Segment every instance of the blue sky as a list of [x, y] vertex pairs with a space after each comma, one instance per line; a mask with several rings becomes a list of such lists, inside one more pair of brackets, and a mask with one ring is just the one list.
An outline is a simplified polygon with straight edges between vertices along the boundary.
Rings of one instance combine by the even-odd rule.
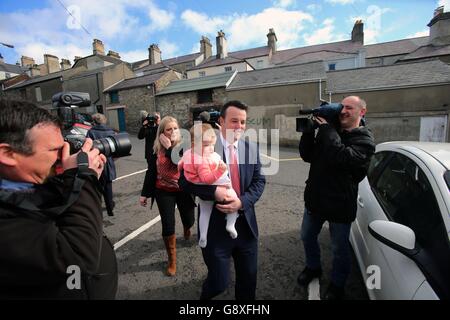
[[[365, 24], [365, 44], [391, 41], [409, 37], [428, 35], [428, 24], [436, 7], [443, 4], [446, 11], [450, 11], [450, 0], [397, 0], [393, 1], [345, 0], [302, 1], [298, 0], [190, 0], [176, 1], [148, 0], [59, 0], [33, 1], [0, 0], [0, 42], [14, 45], [13, 49], [0, 45], [0, 52], [7, 63], [14, 63], [20, 60], [21, 55], [32, 56], [38, 64], [43, 62], [43, 53], [49, 53], [73, 61], [74, 56], [84, 56], [92, 53], [92, 40], [96, 38], [102, 40], [106, 51], [111, 50], [118, 52], [124, 60], [131, 62], [147, 58], [149, 45], [155, 43], [159, 45], [164, 59], [199, 51], [199, 41], [202, 35], [208, 36], [215, 50], [215, 39], [218, 30], [224, 30], [228, 43], [229, 51], [233, 51], [266, 45], [268, 29], [274, 27], [278, 40], [278, 47], [282, 49], [349, 39], [355, 19], [362, 19]], [[75, 18], [71, 17], [64, 7], [70, 11]]]

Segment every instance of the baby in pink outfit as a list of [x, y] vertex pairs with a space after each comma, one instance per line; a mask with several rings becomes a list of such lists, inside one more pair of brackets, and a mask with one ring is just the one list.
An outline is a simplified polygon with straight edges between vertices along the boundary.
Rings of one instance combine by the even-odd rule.
[[[179, 170], [183, 169], [185, 178], [190, 182], [196, 184], [218, 185], [227, 187], [228, 194], [233, 197], [238, 197], [231, 185], [231, 181], [228, 175], [227, 165], [223, 161], [220, 155], [214, 151], [216, 140], [216, 135], [211, 125], [207, 124], [198, 124], [191, 128], [190, 132], [191, 134], [192, 148], [185, 151], [182, 158], [178, 164]], [[214, 201], [207, 201], [199, 199], [200, 214], [199, 219], [199, 225], [200, 235], [199, 246], [205, 248], [207, 244], [207, 236], [209, 223], [214, 203]], [[237, 232], [235, 228], [235, 223], [238, 216], [237, 212], [226, 215], [226, 229], [234, 240], [237, 236]]]

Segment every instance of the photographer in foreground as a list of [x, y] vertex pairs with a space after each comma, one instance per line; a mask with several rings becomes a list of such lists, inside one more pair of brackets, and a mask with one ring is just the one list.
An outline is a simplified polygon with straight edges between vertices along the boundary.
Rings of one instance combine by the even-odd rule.
[[351, 256], [349, 238], [351, 223], [355, 220], [357, 208], [357, 195], [358, 183], [366, 176], [370, 160], [375, 150], [375, 144], [371, 132], [365, 126], [360, 126], [362, 118], [367, 110], [365, 101], [356, 96], [349, 96], [343, 100], [337, 128], [330, 124], [323, 117], [315, 117], [318, 127], [317, 136], [314, 131], [303, 133], [299, 145], [300, 154], [304, 161], [311, 164], [304, 194], [305, 204], [305, 210], [301, 230], [301, 237], [304, 246], [306, 258], [306, 266], [298, 278], [298, 283], [303, 286], [307, 286], [313, 279], [321, 276], [322, 272], [320, 257], [320, 248], [317, 238], [325, 221], [329, 222], [333, 260], [331, 281], [325, 294], [325, 299], [334, 300], [344, 299], [344, 286], [350, 272], [351, 262]]
[[[92, 140], [88, 138], [79, 152], [70, 156], [70, 146], [62, 137], [60, 121], [46, 111], [26, 102], [0, 99], [0, 277], [0, 299], [114, 299], [117, 289], [117, 265], [114, 250], [102, 231], [101, 190], [98, 180], [106, 161], [105, 155], [99, 154], [98, 149], [92, 149]], [[55, 164], [59, 159], [62, 163], [64, 174], [52, 176]]]

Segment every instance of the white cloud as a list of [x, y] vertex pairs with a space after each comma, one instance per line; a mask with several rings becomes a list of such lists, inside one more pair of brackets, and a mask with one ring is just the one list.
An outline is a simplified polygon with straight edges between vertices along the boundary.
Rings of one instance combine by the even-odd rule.
[[424, 29], [424, 30], [417, 32], [413, 34], [411, 34], [405, 37], [408, 38], [414, 38], [418, 37], [429, 36], [429, 31], [428, 29]]
[[[49, 1], [47, 8], [0, 14], [0, 38], [4, 42], [13, 44], [18, 58], [22, 55], [31, 55], [38, 62], [42, 62], [42, 52], [56, 55], [60, 58], [68, 58], [72, 60], [74, 55], [84, 55], [92, 53], [92, 40], [96, 38], [102, 40], [105, 46], [105, 50], [121, 51], [113, 46], [132, 40], [148, 39], [151, 33], [160, 30], [169, 28], [175, 19], [173, 14], [158, 7], [152, 1], [142, 0], [117, 0], [113, 1], [105, 0], [77, 0], [75, 5], [68, 5], [68, 9], [76, 17], [75, 21], [57, 1]], [[141, 19], [133, 13], [138, 10], [149, 14]], [[89, 31], [89, 35], [83, 28]]]
[[444, 6], [444, 12], [446, 12], [450, 11], [450, 0], [439, 0], [438, 2], [438, 6]]
[[183, 20], [184, 24], [191, 28], [195, 31], [200, 34], [215, 34], [220, 28], [226, 24], [231, 21], [231, 17], [214, 17], [210, 18], [207, 14], [201, 13], [188, 9], [183, 12], [181, 16], [182, 20]]
[[325, 0], [326, 2], [334, 4], [340, 4], [344, 5], [349, 4], [356, 2], [356, 0]]
[[148, 59], [148, 50], [132, 50], [130, 51], [119, 53], [121, 57], [122, 60], [129, 62], [134, 62], [142, 60]]
[[299, 11], [290, 11], [280, 8], [268, 8], [257, 14], [249, 15], [245, 14], [241, 15], [235, 14], [229, 16], [213, 17], [209, 17], [205, 14], [189, 10], [183, 12], [182, 17], [184, 23], [198, 33], [202, 35], [206, 34], [213, 37], [212, 42], [214, 41], [217, 32], [221, 29], [225, 32], [230, 51], [246, 48], [253, 46], [264, 46], [267, 42], [266, 35], [270, 28], [274, 28], [277, 35], [278, 45], [280, 49], [298, 45], [301, 39], [301, 32], [304, 28], [305, 23], [313, 21], [313, 17], [309, 14]]
[[375, 5], [371, 5], [367, 7], [366, 12], [368, 14], [357, 17], [351, 17], [350, 20], [352, 24], [357, 20], [362, 20], [364, 24], [364, 44], [370, 44], [377, 43], [382, 33], [385, 32], [387, 33], [393, 31], [386, 28], [387, 20], [383, 20], [382, 16], [386, 13], [393, 11], [392, 9], [388, 8], [381, 8]]
[[334, 42], [346, 39], [346, 35], [342, 34], [335, 33], [334, 19], [329, 18], [324, 20], [322, 24], [323, 26], [315, 31], [309, 35], [304, 35], [304, 39], [307, 45], [312, 45], [324, 43]]
[[272, 0], [272, 2], [276, 8], [277, 7], [286, 8], [292, 6], [296, 4], [296, 0]]
[[162, 30], [166, 29], [170, 27], [175, 17], [174, 14], [165, 10], [160, 9], [154, 5], [152, 4], [151, 3], [149, 10], [149, 17], [150, 17], [152, 21], [151, 25], [152, 29], [157, 30]]
[[179, 55], [179, 48], [176, 44], [165, 39], [164, 39], [160, 41], [158, 45], [161, 51], [161, 56], [163, 60], [166, 59], [174, 57], [178, 55]]

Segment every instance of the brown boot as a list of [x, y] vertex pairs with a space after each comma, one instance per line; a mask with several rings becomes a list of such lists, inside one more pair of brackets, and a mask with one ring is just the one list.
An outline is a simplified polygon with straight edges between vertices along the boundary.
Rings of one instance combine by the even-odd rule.
[[168, 267], [166, 272], [168, 276], [175, 276], [176, 270], [176, 236], [175, 234], [167, 237], [163, 237], [166, 248], [166, 249], [168, 256]]
[[191, 236], [191, 228], [188, 228], [184, 227], [184, 238], [185, 240], [189, 240]]

